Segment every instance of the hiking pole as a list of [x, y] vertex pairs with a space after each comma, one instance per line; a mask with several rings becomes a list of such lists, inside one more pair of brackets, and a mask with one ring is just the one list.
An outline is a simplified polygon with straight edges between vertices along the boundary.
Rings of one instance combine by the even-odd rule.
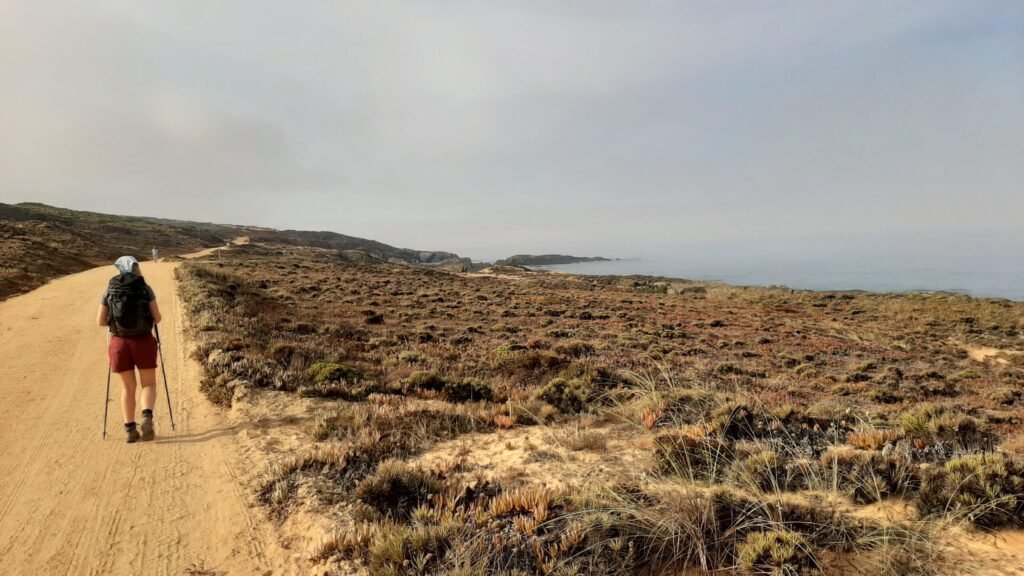
[[107, 432], [108, 415], [109, 405], [109, 392], [111, 377], [111, 372], [112, 370], [109, 359], [109, 349], [110, 335], [108, 331], [107, 337], [108, 351], [108, 373], [106, 386], [106, 390], [104, 412], [103, 432], [102, 437], [104, 440]]
[[173, 432], [175, 429], [175, 425], [172, 408], [165, 368], [163, 355], [162, 354], [162, 346], [160, 338], [158, 325], [154, 324], [154, 326], [160, 359], [160, 364], [165, 387], [165, 395], [167, 399], [168, 409], [172, 430]]

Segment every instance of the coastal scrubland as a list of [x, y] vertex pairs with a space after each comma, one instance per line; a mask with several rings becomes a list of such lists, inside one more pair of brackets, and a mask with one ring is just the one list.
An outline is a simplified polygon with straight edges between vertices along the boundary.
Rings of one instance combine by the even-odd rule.
[[142, 260], [149, 259], [151, 248], [156, 247], [164, 258], [195, 252], [204, 248], [220, 247], [237, 238], [250, 238], [255, 241], [331, 249], [361, 261], [387, 261], [446, 266], [459, 270], [469, 266], [468, 260], [448, 252], [414, 250], [394, 247], [377, 241], [328, 232], [281, 230], [253, 226], [227, 225], [146, 217], [116, 215], [67, 209], [36, 203], [0, 204], [0, 300], [29, 291], [53, 279], [111, 263], [122, 255], [132, 255]]
[[464, 275], [399, 264], [354, 262], [333, 250], [258, 243], [238, 247], [220, 262], [186, 263], [177, 272], [204, 373], [201, 389], [219, 406], [265, 416], [254, 430], [252, 495], [305, 566], [316, 574], [893, 574], [1014, 573], [1014, 550], [995, 553], [977, 540], [980, 534], [1019, 534], [1024, 518], [1024, 303], [947, 294], [821, 293], [650, 278], [582, 277], [505, 268]]
[[25, 203], [14, 205], [0, 204], [0, 299], [31, 290], [55, 278], [111, 263], [120, 256], [130, 254], [142, 259], [148, 258], [152, 247], [159, 247], [164, 256], [192, 252], [206, 247], [217, 246], [239, 235], [234, 227], [150, 218], [120, 216], [71, 210], [34, 203]]

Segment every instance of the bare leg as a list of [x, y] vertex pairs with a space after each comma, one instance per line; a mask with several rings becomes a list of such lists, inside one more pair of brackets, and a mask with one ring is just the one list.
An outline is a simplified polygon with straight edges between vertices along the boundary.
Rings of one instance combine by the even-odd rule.
[[135, 421], [136, 395], [136, 388], [137, 384], [134, 370], [131, 370], [117, 373], [122, 383], [122, 393], [121, 400], [122, 412], [125, 424]]
[[155, 405], [157, 389], [156, 382], [156, 369], [139, 369], [142, 390], [141, 397], [142, 409], [147, 409], [152, 410]]

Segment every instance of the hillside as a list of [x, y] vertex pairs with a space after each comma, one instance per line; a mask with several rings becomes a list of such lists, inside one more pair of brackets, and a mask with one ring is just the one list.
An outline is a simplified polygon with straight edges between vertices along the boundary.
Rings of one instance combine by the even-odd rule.
[[254, 240], [300, 246], [327, 248], [347, 253], [347, 258], [352, 259], [362, 254], [370, 259], [417, 264], [435, 265], [456, 260], [459, 256], [446, 252], [419, 251], [395, 247], [375, 241], [326, 232], [281, 231], [257, 227], [213, 224], [146, 217], [122, 216], [66, 209], [35, 203], [21, 203], [16, 205], [0, 204], [0, 299], [31, 290], [54, 278], [109, 263], [125, 253], [147, 258], [152, 247], [158, 247], [165, 257], [221, 245], [227, 240], [240, 236], [249, 236]]
[[110, 262], [123, 254], [147, 255], [153, 246], [159, 247], [164, 255], [178, 254], [221, 244], [226, 239], [238, 235], [233, 227], [158, 219], [119, 216], [63, 209], [40, 204], [27, 203], [15, 205], [0, 204], [0, 299], [33, 289], [56, 277], [78, 272]]
[[517, 255], [504, 259], [496, 261], [493, 265], [500, 266], [540, 266], [570, 264], [588, 262], [598, 262], [609, 261], [609, 258], [599, 257], [583, 257], [567, 255], [551, 254], [545, 255]]
[[300, 246], [323, 248], [341, 251], [359, 251], [379, 260], [406, 262], [424, 264], [438, 264], [459, 259], [457, 254], [440, 251], [420, 251], [395, 247], [379, 242], [326, 231], [301, 231], [291, 230], [279, 231], [265, 229], [249, 233], [250, 238], [255, 241], [267, 241]]

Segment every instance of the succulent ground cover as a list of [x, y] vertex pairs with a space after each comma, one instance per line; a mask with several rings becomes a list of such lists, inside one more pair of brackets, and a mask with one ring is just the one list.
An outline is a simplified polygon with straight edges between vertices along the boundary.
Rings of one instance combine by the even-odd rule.
[[[225, 406], [265, 392], [305, 403], [311, 412], [300, 449], [277, 455], [256, 483], [256, 497], [279, 523], [312, 503], [335, 527], [306, 558], [327, 573], [422, 574], [682, 574], [686, 570], [765, 574], [864, 573], [941, 573], [949, 569], [951, 550], [942, 530], [952, 525], [986, 529], [1024, 527], [1024, 442], [1021, 435], [1024, 396], [1024, 304], [944, 294], [817, 293], [641, 278], [593, 278], [505, 269], [488, 274], [456, 274], [402, 265], [354, 262], [337, 251], [258, 243], [239, 248], [222, 262], [188, 263], [178, 270], [205, 375], [201, 386], [212, 401]], [[886, 504], [900, 504], [907, 512], [896, 519], [867, 512]]]

